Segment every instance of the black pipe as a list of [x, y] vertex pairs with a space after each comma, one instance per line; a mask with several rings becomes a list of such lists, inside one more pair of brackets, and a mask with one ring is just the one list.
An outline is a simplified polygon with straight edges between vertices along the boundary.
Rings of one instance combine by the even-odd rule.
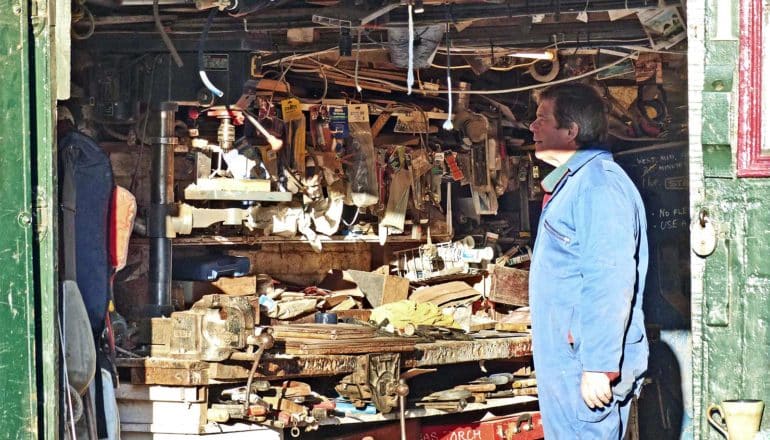
[[177, 139], [174, 134], [176, 103], [162, 102], [160, 110], [160, 124], [158, 136], [152, 140], [152, 158], [150, 208], [148, 219], [148, 235], [150, 239], [149, 274], [149, 290], [153, 303], [148, 305], [147, 313], [151, 316], [168, 316], [173, 310], [171, 299], [172, 254], [171, 241], [166, 225], [166, 220], [172, 211], [174, 201], [173, 188], [173, 152]]

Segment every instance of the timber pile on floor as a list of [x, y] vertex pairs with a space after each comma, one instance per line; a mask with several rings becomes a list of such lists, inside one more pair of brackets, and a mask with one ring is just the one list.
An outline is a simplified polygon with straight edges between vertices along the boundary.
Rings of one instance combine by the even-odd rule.
[[363, 325], [347, 324], [328, 325], [324, 324], [296, 324], [292, 325], [273, 326], [273, 335], [276, 341], [284, 343], [286, 354], [299, 355], [312, 355], [355, 354], [374, 352], [400, 352], [413, 351], [418, 338], [409, 338], [393, 336], [378, 336], [375, 328]]

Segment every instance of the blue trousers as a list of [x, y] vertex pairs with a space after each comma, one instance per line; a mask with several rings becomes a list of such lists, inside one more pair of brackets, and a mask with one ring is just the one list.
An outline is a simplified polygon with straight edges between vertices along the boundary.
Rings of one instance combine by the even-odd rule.
[[610, 404], [599, 410], [589, 408], [583, 400], [580, 391], [581, 369], [568, 368], [576, 366], [571, 362], [567, 362], [562, 368], [551, 371], [538, 370], [537, 374], [539, 403], [546, 440], [621, 440], [627, 426], [633, 393], [623, 396], [614, 396]]

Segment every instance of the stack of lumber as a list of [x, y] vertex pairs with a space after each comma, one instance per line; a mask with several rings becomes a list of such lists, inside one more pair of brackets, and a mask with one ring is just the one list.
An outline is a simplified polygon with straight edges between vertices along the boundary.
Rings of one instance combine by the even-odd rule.
[[316, 355], [357, 354], [375, 352], [397, 352], [414, 351], [416, 338], [409, 338], [392, 336], [378, 336], [375, 328], [369, 326], [352, 324], [294, 324], [273, 326], [273, 335], [276, 340], [284, 344], [286, 354], [299, 355]]

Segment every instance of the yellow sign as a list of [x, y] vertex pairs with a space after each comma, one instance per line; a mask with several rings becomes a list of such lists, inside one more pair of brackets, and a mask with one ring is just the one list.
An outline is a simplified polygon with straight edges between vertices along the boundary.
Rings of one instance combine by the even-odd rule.
[[298, 120], [303, 118], [300, 101], [295, 98], [290, 98], [281, 101], [281, 106], [282, 110], [283, 118], [286, 121]]

